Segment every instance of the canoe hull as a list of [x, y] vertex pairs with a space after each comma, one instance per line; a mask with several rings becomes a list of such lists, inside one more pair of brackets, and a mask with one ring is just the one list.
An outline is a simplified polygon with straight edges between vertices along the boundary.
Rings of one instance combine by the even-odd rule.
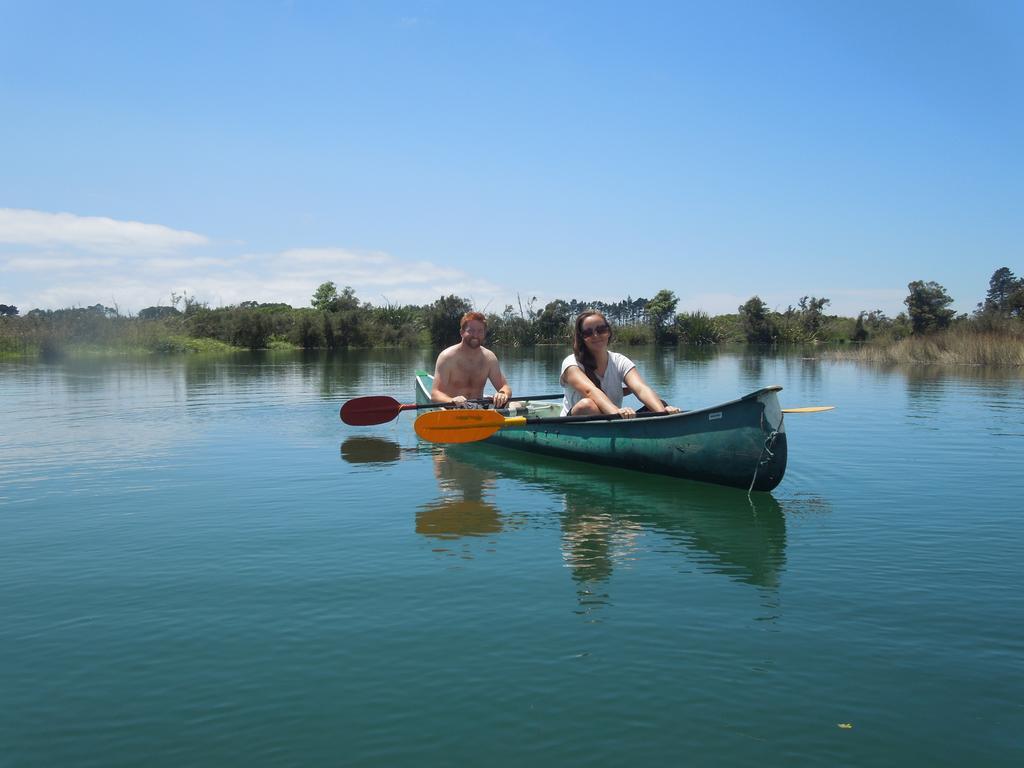
[[[783, 480], [787, 461], [787, 444], [781, 411], [776, 394], [780, 387], [769, 387], [722, 405], [685, 413], [640, 419], [567, 423], [557, 422], [502, 429], [486, 440], [487, 444], [639, 471], [760, 491], [771, 491]], [[429, 402], [430, 374], [417, 375], [417, 398], [419, 402]], [[538, 404], [539, 408], [531, 410], [530, 416], [550, 414], [553, 406]]]

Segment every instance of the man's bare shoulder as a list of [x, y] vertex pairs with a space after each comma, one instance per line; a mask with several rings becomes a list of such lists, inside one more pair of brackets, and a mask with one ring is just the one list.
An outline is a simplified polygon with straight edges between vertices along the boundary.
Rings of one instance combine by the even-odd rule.
[[437, 361], [439, 364], [449, 360], [457, 353], [460, 347], [458, 343], [443, 350], [438, 354]]
[[497, 357], [495, 353], [489, 349], [482, 346], [480, 349], [488, 363], [492, 363], [497, 362]]

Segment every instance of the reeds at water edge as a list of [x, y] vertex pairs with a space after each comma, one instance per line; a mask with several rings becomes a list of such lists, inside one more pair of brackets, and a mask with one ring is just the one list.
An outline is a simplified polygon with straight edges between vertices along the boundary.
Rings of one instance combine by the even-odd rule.
[[1010, 332], [981, 332], [965, 328], [956, 328], [943, 332], [918, 336], [912, 336], [888, 343], [867, 343], [854, 348], [845, 348], [831, 351], [828, 355], [832, 359], [874, 363], [933, 364], [1011, 366], [1024, 366], [1024, 336]]

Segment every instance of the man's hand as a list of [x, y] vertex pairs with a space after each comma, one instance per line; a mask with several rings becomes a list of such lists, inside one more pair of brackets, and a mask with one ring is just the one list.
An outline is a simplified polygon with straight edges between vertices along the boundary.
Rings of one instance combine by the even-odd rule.
[[495, 408], [501, 408], [508, 403], [509, 397], [506, 393], [502, 391], [497, 391], [493, 397], [492, 401]]
[[459, 395], [452, 398], [449, 402], [456, 404], [466, 403], [467, 399], [466, 396]]

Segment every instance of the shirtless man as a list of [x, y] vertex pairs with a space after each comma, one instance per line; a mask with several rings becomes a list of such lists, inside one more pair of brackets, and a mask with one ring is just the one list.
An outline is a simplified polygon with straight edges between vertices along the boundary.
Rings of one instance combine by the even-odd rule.
[[481, 345], [487, 333], [485, 316], [478, 312], [468, 312], [460, 319], [461, 342], [443, 350], [437, 359], [431, 395], [431, 399], [437, 402], [462, 403], [469, 399], [482, 399], [485, 384], [489, 379], [496, 390], [493, 400], [494, 408], [501, 408], [507, 404], [511, 396], [511, 389], [500, 369], [496, 355]]

